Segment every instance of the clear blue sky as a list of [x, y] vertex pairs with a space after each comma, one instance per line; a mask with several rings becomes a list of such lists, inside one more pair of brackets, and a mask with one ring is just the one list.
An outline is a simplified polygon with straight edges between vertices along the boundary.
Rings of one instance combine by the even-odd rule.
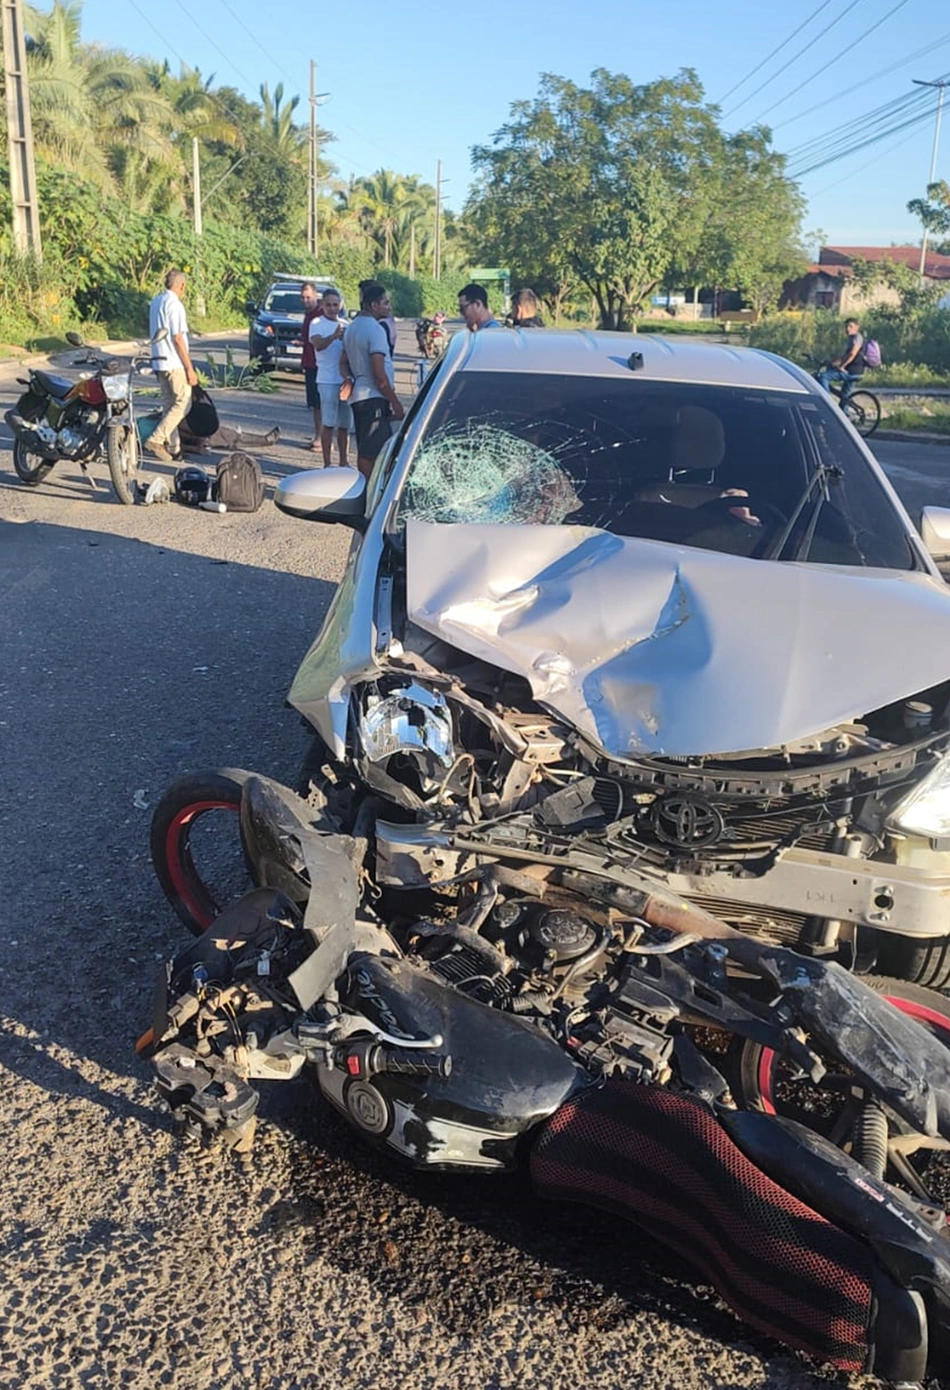
[[[559, 0], [483, 0], [476, 5], [358, 0], [330, 5], [284, 5], [238, 0], [84, 0], [83, 39], [191, 65], [254, 98], [262, 80], [302, 96], [301, 117], [305, 121], [311, 57], [317, 60], [318, 90], [330, 94], [321, 107], [320, 122], [337, 137], [327, 151], [344, 177], [385, 167], [435, 180], [436, 160], [443, 159], [446, 204], [460, 208], [470, 180], [469, 149], [488, 139], [507, 118], [510, 102], [535, 95], [539, 73], [549, 70], [583, 83], [596, 66], [625, 72], [638, 83], [694, 66], [711, 100], [718, 101], [810, 17], [801, 32], [722, 104], [727, 130], [758, 121], [773, 125], [776, 148], [788, 152], [915, 90], [910, 79], [950, 76], [950, 6], [943, 0], [794, 0], [779, 7], [749, 0], [589, 0], [585, 5]], [[830, 242], [876, 244], [918, 239], [919, 228], [905, 204], [923, 193], [929, 172], [934, 125], [933, 118], [802, 178], [809, 205], [805, 228], [823, 229]], [[948, 92], [937, 175], [950, 181], [950, 96]], [[907, 59], [895, 72], [874, 75]]]

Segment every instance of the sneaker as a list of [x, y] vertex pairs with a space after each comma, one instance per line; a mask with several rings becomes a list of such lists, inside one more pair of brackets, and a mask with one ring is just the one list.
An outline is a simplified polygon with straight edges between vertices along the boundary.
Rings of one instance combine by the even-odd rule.
[[174, 462], [173, 456], [169, 450], [163, 443], [154, 441], [154, 438], [150, 438], [146, 443], [144, 447], [147, 454], [164, 462], [170, 463]]

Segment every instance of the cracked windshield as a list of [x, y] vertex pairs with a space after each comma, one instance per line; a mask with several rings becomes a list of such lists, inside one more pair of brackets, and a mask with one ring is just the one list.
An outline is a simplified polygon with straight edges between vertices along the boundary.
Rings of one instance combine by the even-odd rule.
[[[618, 535], [668, 542], [756, 558], [808, 560], [819, 563], [914, 568], [914, 555], [877, 480], [869, 473], [854, 444], [822, 401], [793, 393], [770, 394], [746, 389], [521, 373], [472, 372], [455, 376], [436, 405], [427, 435], [416, 452], [401, 501], [397, 525], [409, 516], [437, 523], [578, 525], [606, 529]], [[819, 457], [829, 466], [816, 472]]]

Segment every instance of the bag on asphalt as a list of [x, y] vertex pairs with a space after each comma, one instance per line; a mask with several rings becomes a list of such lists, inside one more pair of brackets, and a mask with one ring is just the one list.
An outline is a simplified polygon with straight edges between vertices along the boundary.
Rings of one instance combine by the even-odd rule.
[[863, 349], [863, 354], [866, 367], [872, 369], [880, 368], [882, 364], [882, 356], [880, 346], [877, 340], [870, 338], [865, 341]]
[[215, 499], [226, 504], [228, 511], [243, 512], [256, 512], [264, 499], [265, 487], [261, 468], [257, 460], [246, 453], [239, 451], [226, 457], [218, 463]]
[[199, 384], [192, 388], [192, 397], [188, 413], [182, 422], [188, 434], [199, 439], [210, 438], [219, 428], [219, 417], [215, 406], [209, 394]]

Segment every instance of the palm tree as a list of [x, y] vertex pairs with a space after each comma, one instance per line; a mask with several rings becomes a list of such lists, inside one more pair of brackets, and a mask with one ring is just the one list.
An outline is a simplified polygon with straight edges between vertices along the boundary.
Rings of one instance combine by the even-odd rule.
[[[193, 140], [197, 138], [203, 147], [201, 154], [202, 182], [205, 190], [203, 205], [213, 200], [215, 192], [223, 184], [234, 161], [234, 155], [245, 148], [244, 136], [212, 89], [213, 76], [205, 80], [197, 68], [183, 66], [178, 76], [174, 76], [167, 62], [147, 65], [151, 82], [167, 98], [172, 116], [172, 137], [178, 153], [178, 165], [173, 178], [175, 195], [170, 201], [182, 209], [192, 206], [193, 198], [185, 193], [191, 182]], [[166, 211], [159, 203], [160, 185], [155, 184], [155, 198], [149, 205], [153, 211]], [[227, 203], [231, 189], [224, 189], [223, 200]]]
[[116, 152], [133, 151], [148, 160], [171, 165], [175, 159], [170, 133], [172, 115], [167, 100], [151, 83], [144, 65], [123, 52], [82, 45], [80, 37], [81, 5], [55, 0], [50, 13], [27, 10], [28, 39], [27, 46], [35, 138], [40, 153], [108, 191], [116, 191]]
[[277, 83], [272, 97], [267, 83], [263, 83], [260, 88], [262, 112], [261, 121], [264, 138], [277, 157], [295, 163], [300, 162], [307, 138], [306, 132], [294, 123], [294, 113], [300, 101], [299, 95], [293, 96], [287, 104], [283, 105], [284, 90], [282, 83]]
[[434, 190], [420, 182], [416, 176], [407, 177], [382, 168], [372, 175], [354, 180], [347, 198], [347, 206], [358, 213], [365, 233], [376, 246], [381, 256], [381, 265], [386, 268], [404, 263], [407, 258], [413, 227], [418, 230], [434, 200]]

